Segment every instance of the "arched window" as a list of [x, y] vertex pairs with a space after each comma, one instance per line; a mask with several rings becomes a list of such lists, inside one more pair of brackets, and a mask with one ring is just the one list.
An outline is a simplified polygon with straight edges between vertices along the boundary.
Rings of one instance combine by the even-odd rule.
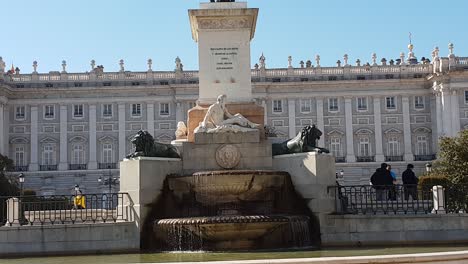
[[113, 163], [113, 147], [111, 143], [104, 143], [103, 146], [102, 159], [102, 163]]
[[416, 155], [429, 155], [428, 143], [427, 136], [423, 135], [418, 135], [416, 138]]
[[391, 137], [389, 137], [387, 143], [387, 156], [399, 156], [400, 154], [400, 144], [397, 137], [393, 136]]
[[342, 150], [341, 139], [338, 137], [331, 137], [330, 140], [330, 150], [331, 154], [332, 154], [336, 157], [342, 157]]
[[26, 165], [25, 156], [25, 150], [24, 146], [19, 146], [15, 147], [15, 166], [24, 166]]
[[43, 147], [43, 156], [42, 165], [56, 165], [55, 158], [55, 153], [53, 144], [44, 144]]
[[369, 137], [360, 137], [359, 140], [359, 147], [358, 152], [360, 157], [367, 157], [371, 156], [370, 142]]
[[85, 164], [84, 148], [83, 145], [79, 144], [75, 144], [77, 145], [73, 145], [72, 154], [72, 164]]

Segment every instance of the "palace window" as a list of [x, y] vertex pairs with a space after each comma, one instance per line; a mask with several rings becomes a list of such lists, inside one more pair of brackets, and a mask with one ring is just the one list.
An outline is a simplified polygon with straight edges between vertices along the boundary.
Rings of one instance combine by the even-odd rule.
[[42, 165], [56, 165], [55, 163], [55, 159], [54, 146], [51, 144], [45, 144], [43, 147], [43, 158]]
[[72, 164], [85, 164], [84, 146], [79, 144], [75, 145], [74, 145], [72, 149]]
[[395, 110], [396, 108], [396, 106], [395, 97], [386, 97], [386, 109], [389, 110]]
[[191, 109], [195, 107], [196, 107], [196, 102], [192, 102], [194, 101], [190, 102], [189, 103], [189, 109]]
[[162, 116], [166, 116], [170, 115], [170, 113], [169, 104], [167, 103], [160, 103], [159, 105], [160, 111], [160, 115]]
[[367, 111], [368, 109], [367, 98], [365, 97], [358, 97], [357, 100], [357, 110], [360, 111]]
[[113, 148], [112, 144], [108, 143], [104, 143], [106, 144], [103, 144], [103, 150], [102, 163], [113, 163]]
[[279, 113], [283, 112], [282, 105], [282, 100], [273, 100], [273, 112], [275, 113]]
[[464, 91], [465, 103], [466, 104], [468, 104], [468, 91]]
[[330, 140], [330, 150], [331, 154], [332, 154], [336, 157], [340, 157], [342, 156], [341, 139], [337, 137], [332, 137]]
[[24, 146], [19, 146], [15, 148], [15, 166], [24, 166], [26, 165], [25, 158], [25, 150]]
[[329, 112], [335, 112], [339, 111], [338, 98], [330, 98], [328, 99], [329, 105]]
[[417, 109], [423, 109], [425, 108], [424, 101], [424, 97], [422, 96], [415, 96], [414, 99], [414, 108]]
[[311, 112], [311, 100], [309, 99], [302, 99], [300, 100], [301, 108], [301, 112], [303, 113], [307, 113]]
[[359, 144], [358, 153], [360, 157], [366, 157], [370, 156], [370, 142], [368, 137], [362, 137], [360, 138], [359, 139]]
[[84, 108], [82, 104], [78, 105], [73, 105], [73, 117], [78, 118], [82, 118], [84, 116], [83, 112], [83, 108]]
[[417, 136], [416, 139], [416, 155], [428, 155], [429, 153], [427, 137], [425, 136]]
[[18, 120], [24, 120], [25, 118], [25, 106], [17, 106], [15, 112], [15, 119]]
[[131, 114], [133, 117], [137, 117], [141, 116], [141, 104], [132, 104], [131, 113]]
[[387, 156], [399, 156], [400, 154], [399, 145], [400, 145], [397, 137], [391, 137], [388, 139], [387, 146]]
[[113, 109], [112, 104], [104, 104], [102, 109], [102, 113], [103, 117], [112, 117], [113, 113]]
[[53, 105], [45, 105], [44, 108], [44, 118], [47, 119], [52, 119], [54, 118], [55, 106]]

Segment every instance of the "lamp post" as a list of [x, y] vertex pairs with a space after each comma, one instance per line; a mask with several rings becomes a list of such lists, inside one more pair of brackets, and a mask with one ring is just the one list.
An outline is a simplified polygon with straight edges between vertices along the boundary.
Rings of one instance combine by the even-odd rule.
[[100, 176], [98, 179], [98, 183], [109, 186], [108, 187], [108, 192], [109, 194], [112, 193], [112, 187], [113, 185], [117, 185], [119, 183], [117, 178], [110, 175], [109, 175], [107, 179], [104, 179]]
[[344, 176], [344, 171], [342, 168], [340, 171], [336, 172], [336, 178], [339, 179], [343, 178]]
[[430, 163], [426, 163], [425, 168], [426, 166], [426, 171], [427, 173], [431, 173], [432, 169], [432, 164]]
[[24, 175], [25, 174], [21, 173], [18, 175], [18, 179], [20, 184], [20, 197], [24, 196], [23, 195], [23, 185], [25, 180]]

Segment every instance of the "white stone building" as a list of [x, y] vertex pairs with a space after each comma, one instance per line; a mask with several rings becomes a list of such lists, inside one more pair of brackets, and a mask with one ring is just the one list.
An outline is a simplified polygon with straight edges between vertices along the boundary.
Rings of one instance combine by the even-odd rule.
[[[274, 128], [280, 138], [293, 137], [303, 126], [314, 123], [325, 133], [319, 144], [328, 148], [336, 157], [338, 169], [344, 171], [344, 181], [348, 184], [367, 184], [371, 174], [381, 162], [389, 161], [399, 176], [408, 162], [414, 163], [418, 172], [424, 170], [425, 163], [435, 158], [438, 146], [437, 139], [441, 136], [455, 136], [462, 129], [468, 128], [468, 57], [456, 57], [451, 43], [447, 57], [439, 56], [439, 49], [435, 47], [431, 60], [417, 62], [411, 44], [408, 56], [401, 54], [397, 61], [378, 60], [374, 53], [371, 64], [351, 64], [346, 54], [335, 68], [320, 66], [320, 57], [316, 55], [315, 62], [300, 62], [298, 67], [293, 67], [291, 57], [286, 68], [268, 69], [263, 55], [251, 71], [252, 93], [257, 103], [265, 107], [265, 123]], [[152, 71], [152, 61], [148, 59], [148, 70], [141, 72], [128, 71], [121, 59], [119, 72], [106, 72], [92, 60], [90, 73], [67, 73], [65, 60], [60, 71], [38, 74], [38, 62], [33, 62], [33, 72], [29, 74], [6, 72], [5, 62], [0, 58], [0, 152], [15, 161], [14, 174], [24, 173], [26, 179], [25, 187], [46, 195], [70, 193], [76, 183], [87, 193], [107, 192], [110, 186], [98, 183], [98, 177], [118, 177], [118, 163], [131, 149], [130, 139], [140, 129], [148, 130], [159, 141], [169, 142], [173, 139], [177, 121], [186, 121], [188, 110], [194, 106], [198, 97], [198, 72], [183, 70], [179, 59], [174, 71]], [[111, 186], [114, 192], [119, 186]]]

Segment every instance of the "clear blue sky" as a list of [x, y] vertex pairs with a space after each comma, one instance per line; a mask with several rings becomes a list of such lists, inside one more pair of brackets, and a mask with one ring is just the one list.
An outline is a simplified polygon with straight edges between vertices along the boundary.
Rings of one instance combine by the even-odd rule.
[[[66, 59], [69, 72], [81, 72], [90, 70], [90, 60], [95, 59], [98, 65], [103, 64], [106, 71], [115, 71], [119, 69], [118, 61], [124, 58], [126, 70], [143, 71], [147, 69], [146, 59], [153, 58], [153, 70], [174, 70], [174, 58], [179, 55], [186, 70], [198, 69], [197, 45], [191, 38], [187, 9], [197, 8], [200, 0], [76, 0], [0, 0], [0, 15], [2, 22], [0, 33], [0, 54], [10, 67], [12, 62], [26, 74], [32, 71], [32, 61], [38, 60], [38, 72], [61, 70], [61, 60]], [[252, 44], [252, 66], [263, 52], [267, 59], [267, 67], [287, 67], [287, 55], [293, 56], [295, 66], [301, 60], [313, 59], [316, 54], [320, 54], [323, 66], [331, 66], [347, 52], [352, 63], [359, 57], [363, 62], [371, 61], [371, 54], [376, 51], [378, 58], [396, 59], [401, 51], [407, 52], [408, 32], [412, 31], [416, 57], [429, 57], [434, 46], [439, 46], [443, 57], [448, 54], [447, 44], [451, 41], [455, 46], [455, 55], [468, 57], [468, 1], [396, 0], [387, 1], [365, 0], [329, 0], [325, 1], [305, 0], [247, 0], [249, 7], [260, 8], [256, 34]]]

